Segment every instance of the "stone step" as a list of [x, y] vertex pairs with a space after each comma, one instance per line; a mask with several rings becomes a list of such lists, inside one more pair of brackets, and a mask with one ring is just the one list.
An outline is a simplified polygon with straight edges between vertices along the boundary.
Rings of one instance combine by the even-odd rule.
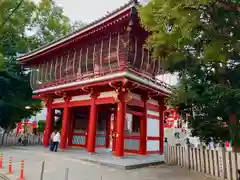
[[125, 164], [125, 163], [118, 162], [118, 160], [112, 161], [113, 162], [109, 162], [102, 160], [93, 159], [87, 158], [76, 158], [83, 161], [92, 163], [104, 166], [111, 167], [118, 169], [122, 169], [129, 170], [140, 168], [151, 166], [163, 164], [164, 162], [165, 161], [154, 160], [146, 162], [137, 162], [129, 163]]

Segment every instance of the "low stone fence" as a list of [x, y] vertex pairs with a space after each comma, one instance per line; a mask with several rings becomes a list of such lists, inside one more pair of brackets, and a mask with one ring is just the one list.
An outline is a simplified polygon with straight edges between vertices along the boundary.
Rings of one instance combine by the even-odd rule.
[[172, 146], [166, 145], [165, 148], [165, 162], [166, 164], [175, 165], [191, 169], [192, 170], [198, 171], [213, 176], [218, 177], [223, 180], [237, 180], [238, 174], [237, 172], [240, 167], [240, 153], [231, 152], [227, 152], [224, 148], [219, 148], [215, 150], [199, 148], [195, 148], [178, 146]]
[[[15, 146], [19, 145], [19, 146], [23, 144], [19, 143], [19, 138], [21, 137], [14, 135], [5, 135], [4, 138], [3, 142], [3, 146]], [[39, 136], [32, 134], [28, 135], [27, 134], [26, 140], [27, 138], [27, 144], [25, 145], [42, 145], [42, 141], [43, 137], [41, 136]], [[3, 134], [0, 134], [0, 143], [2, 142]]]

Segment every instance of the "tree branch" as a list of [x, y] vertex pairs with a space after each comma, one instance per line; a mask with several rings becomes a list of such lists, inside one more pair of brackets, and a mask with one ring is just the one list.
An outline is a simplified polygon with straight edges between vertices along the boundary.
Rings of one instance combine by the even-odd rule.
[[3, 20], [2, 27], [0, 28], [4, 28], [3, 27], [11, 17], [20, 7], [24, 0], [21, 0], [17, 5], [7, 17], [4, 21]]
[[217, 0], [217, 2], [216, 2], [218, 6], [224, 9], [225, 10], [235, 12], [240, 12], [240, 4], [238, 3], [239, 4], [235, 3], [231, 3], [225, 2], [221, 0]]

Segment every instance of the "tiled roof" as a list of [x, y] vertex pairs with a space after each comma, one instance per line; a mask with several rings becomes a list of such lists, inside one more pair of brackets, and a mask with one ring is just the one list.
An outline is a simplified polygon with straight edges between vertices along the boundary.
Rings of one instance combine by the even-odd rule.
[[53, 41], [42, 46], [19, 57], [19, 60], [22, 60], [30, 56], [43, 50], [47, 50], [48, 48], [48, 47], [56, 45], [59, 43], [63, 43], [70, 39], [71, 39], [77, 36], [83, 32], [85, 30], [89, 29], [96, 24], [101, 22], [109, 18], [118, 12], [128, 7], [132, 7], [137, 4], [137, 0], [130, 0], [130, 1], [123, 5], [118, 8], [110, 13], [109, 13], [97, 20], [83, 27], [78, 30], [60, 38]]

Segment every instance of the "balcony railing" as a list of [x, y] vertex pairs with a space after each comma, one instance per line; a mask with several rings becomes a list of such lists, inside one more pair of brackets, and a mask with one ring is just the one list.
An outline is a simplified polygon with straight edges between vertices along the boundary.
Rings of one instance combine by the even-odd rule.
[[[75, 82], [88, 79], [92, 79], [96, 78], [110, 74], [121, 72], [123, 67], [115, 67], [111, 69], [112, 70], [106, 68], [102, 70], [98, 71], [95, 71], [87, 72], [84, 74], [78, 74], [75, 76], [69, 76], [66, 78], [59, 79], [54, 81], [50, 81], [42, 83], [43, 82], [37, 81], [32, 79], [31, 84], [32, 88], [34, 91], [37, 90], [64, 84], [68, 83]], [[171, 91], [172, 87], [168, 84], [167, 83], [156, 78], [146, 73], [138, 71], [135, 68], [127, 67], [126, 71], [136, 75], [141, 78], [149, 81], [166, 89], [169, 91]]]
[[45, 88], [78, 81], [95, 78], [109, 74], [125, 71], [128, 71], [133, 73], [156, 84], [163, 86], [167, 89], [171, 88], [170, 86], [162, 81], [155, 79], [155, 75], [163, 73], [161, 66], [161, 61], [157, 61], [152, 59], [148, 50], [142, 44], [137, 42], [137, 38], [133, 41], [129, 42], [129, 33], [124, 33], [117, 32], [109, 34], [109, 36], [97, 39], [87, 44], [75, 48], [59, 54], [57, 57], [43, 61], [37, 66], [31, 68], [31, 86], [34, 91]]

